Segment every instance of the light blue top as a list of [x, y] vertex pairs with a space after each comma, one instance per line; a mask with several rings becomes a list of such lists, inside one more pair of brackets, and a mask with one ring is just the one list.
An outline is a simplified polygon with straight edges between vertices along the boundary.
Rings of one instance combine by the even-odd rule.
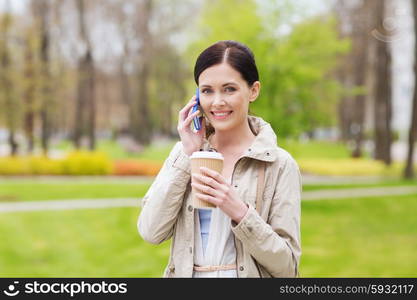
[[202, 241], [203, 254], [204, 254], [207, 246], [208, 240], [209, 232], [211, 217], [211, 209], [198, 209], [200, 224], [201, 237]]

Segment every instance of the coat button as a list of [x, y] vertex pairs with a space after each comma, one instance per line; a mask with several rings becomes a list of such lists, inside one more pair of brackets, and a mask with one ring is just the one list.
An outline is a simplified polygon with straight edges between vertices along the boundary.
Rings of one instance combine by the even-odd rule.
[[266, 153], [268, 157], [270, 154], [269, 152]]
[[248, 151], [251, 151], [251, 148], [249, 148]]
[[190, 205], [189, 204], [188, 209], [191, 213], [193, 211], [193, 207], [194, 206]]
[[240, 266], [239, 270], [242, 271], [244, 270], [244, 267], [242, 266]]
[[235, 188], [239, 187], [237, 186], [239, 185], [234, 185]]

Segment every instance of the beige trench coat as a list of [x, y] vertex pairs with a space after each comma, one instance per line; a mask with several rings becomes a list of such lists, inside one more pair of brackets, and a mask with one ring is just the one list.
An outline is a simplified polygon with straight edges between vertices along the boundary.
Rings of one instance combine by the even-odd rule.
[[[253, 143], [235, 164], [231, 181], [243, 201], [249, 206], [249, 210], [239, 224], [231, 222], [232, 232], [234, 233], [237, 256], [236, 264], [238, 277], [296, 277], [301, 253], [300, 236], [300, 200], [302, 184], [298, 165], [289, 153], [277, 146], [277, 137], [269, 124], [259, 117], [249, 116], [248, 121], [251, 129], [256, 136]], [[177, 142], [142, 201], [142, 209], [138, 221], [138, 230], [143, 239], [155, 245], [172, 238], [169, 261], [164, 273], [164, 277], [192, 277], [194, 261], [194, 210], [191, 200], [190, 158], [184, 153], [181, 142]], [[266, 161], [265, 184], [260, 215], [255, 209], [256, 192], [259, 161]], [[207, 150], [210, 146], [204, 138], [203, 150]]]

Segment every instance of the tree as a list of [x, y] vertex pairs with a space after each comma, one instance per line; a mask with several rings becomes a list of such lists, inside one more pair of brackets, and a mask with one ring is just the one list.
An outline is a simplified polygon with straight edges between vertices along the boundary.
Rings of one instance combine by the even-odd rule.
[[39, 82], [39, 62], [37, 58], [39, 40], [32, 23], [25, 28], [24, 37], [24, 53], [23, 76], [23, 88], [24, 110], [24, 130], [27, 141], [27, 153], [32, 154], [35, 146], [35, 122], [38, 104], [37, 94]]
[[10, 41], [10, 36], [9, 32], [13, 21], [12, 15], [6, 8], [6, 12], [0, 16], [0, 71], [0, 103], [2, 102], [5, 108], [3, 112], [6, 123], [6, 126], [9, 132], [8, 140], [10, 147], [10, 152], [12, 156], [16, 155], [18, 151], [18, 144], [16, 139], [16, 135], [19, 124], [20, 112], [19, 97], [16, 96], [14, 75], [13, 72]]
[[90, 150], [94, 150], [96, 145], [95, 134], [96, 111], [95, 94], [95, 70], [92, 51], [92, 47], [88, 33], [87, 35], [85, 0], [76, 0], [76, 4], [78, 16], [79, 34], [82, 42], [85, 48], [84, 54], [80, 56], [78, 63], [77, 103], [76, 106], [75, 120], [77, 120], [75, 124], [74, 141], [75, 148], [80, 148], [81, 144], [81, 139], [84, 129], [87, 133], [89, 142], [88, 146]]
[[[408, 136], [408, 150], [407, 157], [406, 166], [404, 170], [404, 177], [410, 179], [414, 177], [414, 171], [413, 167], [414, 163], [413, 161], [414, 151], [414, 144], [417, 137], [417, 46], [415, 46], [414, 53], [415, 60], [414, 63], [414, 70], [415, 78], [413, 99], [411, 123]], [[417, 41], [417, 5], [416, 0], [412, 1], [413, 8], [414, 28], [414, 33]]]
[[138, 10], [139, 14], [138, 35], [140, 38], [140, 46], [138, 59], [141, 63], [137, 65], [137, 82], [138, 90], [135, 99], [133, 99], [132, 112], [132, 125], [131, 132], [136, 141], [142, 144], [149, 144], [152, 133], [152, 125], [150, 120], [149, 99], [149, 86], [152, 58], [152, 36], [150, 30], [150, 24], [153, 5], [152, 4], [152, 0], [140, 0]]
[[[328, 76], [337, 62], [337, 56], [347, 51], [349, 45], [347, 41], [340, 40], [335, 29], [335, 20], [328, 16], [311, 17], [292, 25], [288, 32], [277, 32], [277, 25], [281, 22], [280, 18], [285, 14], [284, 10], [291, 11], [284, 5], [275, 6], [276, 1], [268, 1], [269, 6], [262, 13], [256, 1], [218, 0], [207, 2], [200, 17], [199, 34], [202, 38], [195, 41], [191, 46], [188, 57], [197, 57], [197, 54], [212, 43], [228, 39], [237, 40], [246, 44], [253, 50], [258, 68], [262, 85], [260, 96], [250, 107], [251, 113], [260, 116], [269, 122], [281, 137], [293, 136], [297, 138], [301, 133], [311, 131], [320, 126], [330, 126], [335, 122], [336, 106], [340, 91], [340, 85]], [[285, 4], [291, 6], [289, 2]]]
[[50, 48], [51, 40], [49, 31], [50, 25], [49, 19], [50, 19], [50, 0], [37, 0], [31, 2], [35, 17], [37, 20], [39, 38], [40, 42], [39, 53], [41, 65], [41, 100], [40, 109], [41, 131], [41, 144], [44, 155], [47, 155], [49, 148], [49, 141], [51, 136], [52, 122], [52, 93], [50, 67]]
[[352, 126], [352, 132], [354, 139], [355, 145], [352, 153], [352, 157], [362, 157], [362, 147], [364, 139], [365, 116], [366, 102], [366, 85], [367, 73], [369, 65], [369, 60], [368, 56], [369, 52], [370, 40], [369, 32], [371, 27], [369, 23], [372, 9], [372, 1], [368, 1], [362, 0], [353, 12], [352, 21], [352, 43], [353, 41], [352, 51], [355, 59], [352, 61], [353, 67], [354, 85], [357, 87], [363, 87], [365, 92], [357, 94], [354, 98], [354, 109], [353, 114], [354, 118]]
[[389, 42], [391, 42], [384, 37], [390, 37], [384, 25], [385, 15], [384, 10], [386, 10], [387, 0], [380, 1], [374, 1], [376, 5], [376, 16], [377, 26], [374, 32], [376, 47], [376, 51], [375, 88], [374, 115], [375, 129], [375, 148], [375, 159], [384, 161], [386, 165], [391, 165], [391, 146], [392, 142], [391, 123], [392, 110], [391, 91], [391, 56]]

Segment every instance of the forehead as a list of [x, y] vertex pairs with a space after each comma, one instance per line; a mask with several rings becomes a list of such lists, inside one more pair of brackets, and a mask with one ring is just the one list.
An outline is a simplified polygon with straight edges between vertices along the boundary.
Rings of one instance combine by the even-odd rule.
[[221, 85], [227, 82], [234, 82], [238, 84], [243, 84], [244, 81], [240, 73], [233, 68], [227, 63], [223, 63], [216, 65], [212, 66], [206, 69], [200, 74], [199, 79], [199, 86], [205, 85], [216, 86]]

